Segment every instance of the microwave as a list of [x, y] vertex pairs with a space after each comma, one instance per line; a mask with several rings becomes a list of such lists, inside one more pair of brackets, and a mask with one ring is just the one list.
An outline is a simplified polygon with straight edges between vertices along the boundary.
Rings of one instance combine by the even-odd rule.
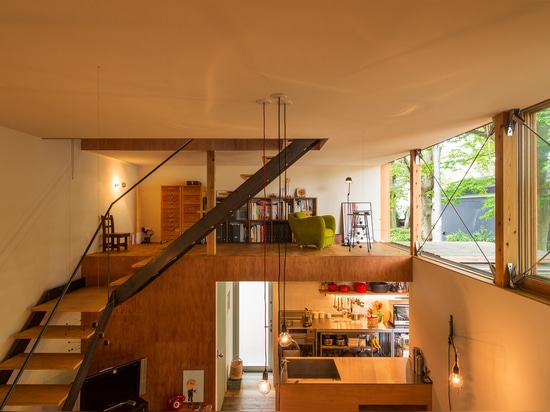
[[390, 311], [391, 318], [390, 322], [395, 326], [409, 326], [409, 304], [393, 303], [392, 306], [391, 313]]

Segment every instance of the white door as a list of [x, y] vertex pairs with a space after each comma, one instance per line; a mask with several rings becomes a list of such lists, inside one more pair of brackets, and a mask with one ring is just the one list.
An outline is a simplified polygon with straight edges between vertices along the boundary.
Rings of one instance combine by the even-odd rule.
[[232, 288], [231, 283], [217, 282], [216, 293], [216, 305], [217, 309], [216, 318], [216, 344], [217, 350], [215, 356], [217, 357], [216, 370], [216, 393], [214, 410], [218, 411], [221, 410], [227, 385], [228, 367], [232, 350], [231, 345], [227, 338], [227, 330], [231, 331], [233, 315]]
[[235, 343], [235, 348], [236, 352], [243, 361], [243, 369], [247, 371], [263, 371], [266, 363], [269, 371], [271, 370], [272, 360], [272, 331], [273, 327], [272, 320], [272, 283], [256, 282], [238, 282], [238, 297], [238, 304], [236, 310], [236, 332], [238, 338]]

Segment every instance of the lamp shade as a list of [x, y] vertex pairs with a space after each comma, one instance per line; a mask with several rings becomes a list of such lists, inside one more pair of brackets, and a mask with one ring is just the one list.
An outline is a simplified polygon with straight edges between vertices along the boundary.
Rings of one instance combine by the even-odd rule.
[[351, 177], [347, 177], [345, 181], [346, 184], [350, 184], [353, 183], [353, 182]]

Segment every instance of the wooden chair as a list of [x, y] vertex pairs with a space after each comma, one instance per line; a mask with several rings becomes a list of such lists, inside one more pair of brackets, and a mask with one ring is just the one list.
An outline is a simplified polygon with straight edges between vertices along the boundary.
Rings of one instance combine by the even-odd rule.
[[128, 249], [128, 244], [130, 233], [116, 233], [115, 228], [114, 219], [112, 215], [108, 215], [106, 216], [101, 216], [103, 223], [102, 227], [103, 231], [103, 251], [105, 252], [109, 249], [113, 250], [116, 249], [118, 253], [121, 247], [124, 247], [124, 251]]

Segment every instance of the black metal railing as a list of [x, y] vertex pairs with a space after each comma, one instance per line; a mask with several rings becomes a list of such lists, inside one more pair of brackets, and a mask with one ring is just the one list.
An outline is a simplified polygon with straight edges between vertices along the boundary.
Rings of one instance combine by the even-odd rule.
[[[69, 411], [73, 409], [85, 379], [88, 373], [96, 350], [103, 335], [109, 319], [114, 308], [137, 294], [211, 232], [231, 214], [238, 209], [288, 168], [319, 143], [319, 139], [306, 139], [293, 141], [214, 208], [209, 211], [197, 222], [173, 241], [161, 252], [112, 292], [108, 293], [107, 303], [88, 346], [83, 360], [72, 385], [68, 396], [64, 403], [62, 410]], [[149, 173], [132, 186], [109, 206], [100, 223], [71, 276], [67, 285], [74, 279], [94, 241], [103, 225], [104, 217], [108, 215], [113, 206], [192, 141], [189, 140]], [[68, 290], [68, 286], [62, 292], [59, 299], [43, 327], [43, 328], [6, 396], [0, 406], [2, 410], [19, 380], [29, 361], [59, 305]]]

